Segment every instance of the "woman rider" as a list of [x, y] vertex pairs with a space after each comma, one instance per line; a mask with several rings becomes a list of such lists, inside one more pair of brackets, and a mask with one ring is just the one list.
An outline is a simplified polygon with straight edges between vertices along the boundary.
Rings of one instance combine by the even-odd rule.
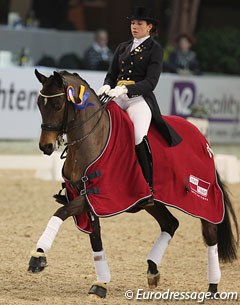
[[132, 16], [128, 17], [131, 22], [131, 31], [133, 39], [119, 44], [114, 54], [113, 59], [108, 71], [103, 86], [98, 90], [98, 95], [106, 94], [114, 99], [114, 100], [121, 108], [127, 112], [134, 126], [135, 141], [136, 153], [145, 178], [152, 191], [153, 188], [152, 157], [147, 135], [151, 121], [153, 121], [170, 146], [173, 146], [179, 143], [181, 139], [166, 122], [163, 121], [158, 105], [157, 101], [153, 92], [158, 82], [162, 67], [162, 60], [163, 52], [161, 46], [151, 37], [156, 31], [157, 20], [153, 16], [151, 9], [142, 7], [136, 7], [133, 12]]

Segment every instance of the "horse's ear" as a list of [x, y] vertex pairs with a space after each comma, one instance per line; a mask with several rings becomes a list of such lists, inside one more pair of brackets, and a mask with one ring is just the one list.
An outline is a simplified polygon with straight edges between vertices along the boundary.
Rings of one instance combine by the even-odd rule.
[[54, 71], [54, 79], [59, 87], [62, 87], [63, 83], [63, 81], [62, 77], [58, 72]]
[[35, 70], [35, 74], [40, 83], [44, 84], [46, 82], [47, 78], [47, 77], [42, 74], [36, 69]]

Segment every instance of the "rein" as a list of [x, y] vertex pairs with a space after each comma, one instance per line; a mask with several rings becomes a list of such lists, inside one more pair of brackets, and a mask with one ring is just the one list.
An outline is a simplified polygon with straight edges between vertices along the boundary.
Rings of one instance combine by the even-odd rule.
[[99, 112], [101, 111], [101, 114], [95, 125], [93, 127], [87, 134], [76, 140], [70, 143], [66, 143], [65, 145], [66, 147], [63, 152], [61, 156], [62, 157], [66, 151], [68, 147], [76, 144], [77, 143], [84, 141], [87, 137], [91, 135], [97, 127], [102, 117], [104, 111], [107, 105], [111, 100], [112, 98], [108, 96], [103, 96], [105, 97], [100, 97], [100, 102], [103, 103], [98, 110], [97, 110], [90, 116], [84, 121], [81, 122], [81, 124], [76, 124], [71, 128], [66, 131], [68, 132], [78, 127], [81, 127], [91, 119]]
[[[96, 123], [90, 131], [90, 132], [83, 136], [79, 139], [75, 140], [74, 141], [70, 143], [66, 143], [65, 145], [67, 146], [71, 146], [75, 144], [83, 141], [84, 140], [95, 130], [99, 123], [102, 117], [103, 113], [103, 111], [105, 107], [102, 107], [101, 105], [101, 109], [97, 109], [99, 110], [95, 112], [94, 111], [94, 115], [99, 111], [102, 110], [101, 114], [99, 118]], [[84, 121], [80, 126], [84, 126], [82, 125], [87, 122], [87, 121], [91, 119], [90, 118], [89, 116], [88, 120]]]
[[[85, 120], [80, 122], [80, 123], [73, 124], [75, 125], [71, 127], [73, 128], [70, 128], [66, 131], [68, 132], [78, 127], [81, 127], [96, 115], [99, 111], [103, 111], [106, 107], [106, 106], [111, 99], [112, 99], [111, 97], [107, 97], [106, 102], [103, 103], [105, 104], [102, 104], [98, 110], [97, 110]], [[99, 100], [102, 102], [102, 99]]]

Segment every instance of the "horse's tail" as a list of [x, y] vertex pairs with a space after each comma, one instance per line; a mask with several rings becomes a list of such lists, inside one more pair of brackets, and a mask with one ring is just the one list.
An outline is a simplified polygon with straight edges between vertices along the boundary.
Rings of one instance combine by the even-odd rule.
[[[217, 180], [220, 187], [223, 193], [224, 202], [225, 208], [225, 215], [223, 220], [220, 224], [216, 225], [218, 226], [217, 234], [218, 240], [218, 249], [219, 259], [223, 262], [231, 262], [236, 259], [237, 259], [237, 248], [239, 241], [239, 230], [238, 225], [237, 218], [235, 213], [225, 185], [224, 184], [221, 180], [219, 175], [217, 172]], [[236, 229], [236, 237], [235, 239], [233, 232], [232, 233], [231, 219]]]

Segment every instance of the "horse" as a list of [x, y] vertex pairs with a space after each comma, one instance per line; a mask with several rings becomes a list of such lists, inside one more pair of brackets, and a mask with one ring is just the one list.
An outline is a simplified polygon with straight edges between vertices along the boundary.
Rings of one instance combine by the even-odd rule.
[[[107, 285], [110, 281], [110, 272], [101, 238], [99, 215], [90, 203], [89, 196], [99, 195], [99, 189], [95, 187], [85, 188], [88, 182], [97, 178], [102, 179], [101, 174], [97, 170], [87, 176], [86, 168], [103, 153], [109, 139], [111, 120], [106, 106], [111, 103], [117, 105], [106, 96], [98, 97], [89, 84], [76, 73], [70, 73], [66, 71], [54, 72], [48, 77], [35, 70], [35, 75], [42, 86], [37, 103], [42, 117], [41, 132], [39, 143], [40, 150], [47, 155], [51, 155], [63, 141], [63, 135], [66, 135], [67, 144], [61, 156], [65, 159], [62, 172], [65, 183], [63, 189], [66, 188], [64, 196], [61, 191], [54, 196], [58, 202], [63, 204], [52, 216], [37, 243], [36, 248], [31, 255], [28, 268], [28, 272], [37, 273], [43, 271], [47, 266], [46, 254], [50, 249], [60, 227], [65, 220], [71, 216], [75, 219], [84, 215], [90, 219], [91, 230], [88, 232], [93, 253], [97, 279], [90, 287], [88, 294], [101, 298], [105, 298], [107, 294]], [[217, 186], [220, 189], [224, 207], [223, 216], [217, 223], [212, 222], [200, 217], [203, 238], [208, 250], [208, 292], [213, 295], [217, 292], [221, 275], [219, 261], [226, 262], [231, 262], [237, 259], [237, 250], [239, 235], [237, 219], [225, 185], [216, 171], [211, 169]], [[150, 290], [159, 286], [160, 274], [158, 269], [165, 250], [172, 239], [179, 225], [177, 218], [171, 214], [165, 203], [155, 199], [145, 191], [141, 197], [141, 200], [120, 211], [133, 213], [144, 210], [148, 213], [157, 221], [161, 232], [147, 258], [147, 279]], [[196, 134], [200, 133], [195, 126], [180, 117], [178, 122], [189, 131], [193, 130]], [[203, 186], [198, 194], [194, 189], [193, 194], [206, 200]], [[143, 175], [138, 164], [134, 161], [139, 171], [134, 179], [144, 179]], [[187, 137], [182, 141], [191, 142], [193, 138]], [[212, 163], [212, 155], [208, 145], [208, 152]], [[186, 195], [190, 190], [189, 185], [186, 185]], [[196, 179], [191, 176], [193, 187]], [[200, 150], [200, 156], [203, 156], [200, 148], [196, 147], [196, 151]], [[236, 230], [236, 235], [233, 231], [233, 224]], [[156, 137], [162, 138], [159, 133]], [[113, 157], [112, 151], [109, 160]], [[120, 177], [118, 183], [122, 183]], [[157, 172], [155, 166], [153, 171]], [[131, 153], [134, 155], [134, 148]], [[122, 162], [129, 162], [127, 159]], [[134, 146], [134, 141], [130, 146]]]

